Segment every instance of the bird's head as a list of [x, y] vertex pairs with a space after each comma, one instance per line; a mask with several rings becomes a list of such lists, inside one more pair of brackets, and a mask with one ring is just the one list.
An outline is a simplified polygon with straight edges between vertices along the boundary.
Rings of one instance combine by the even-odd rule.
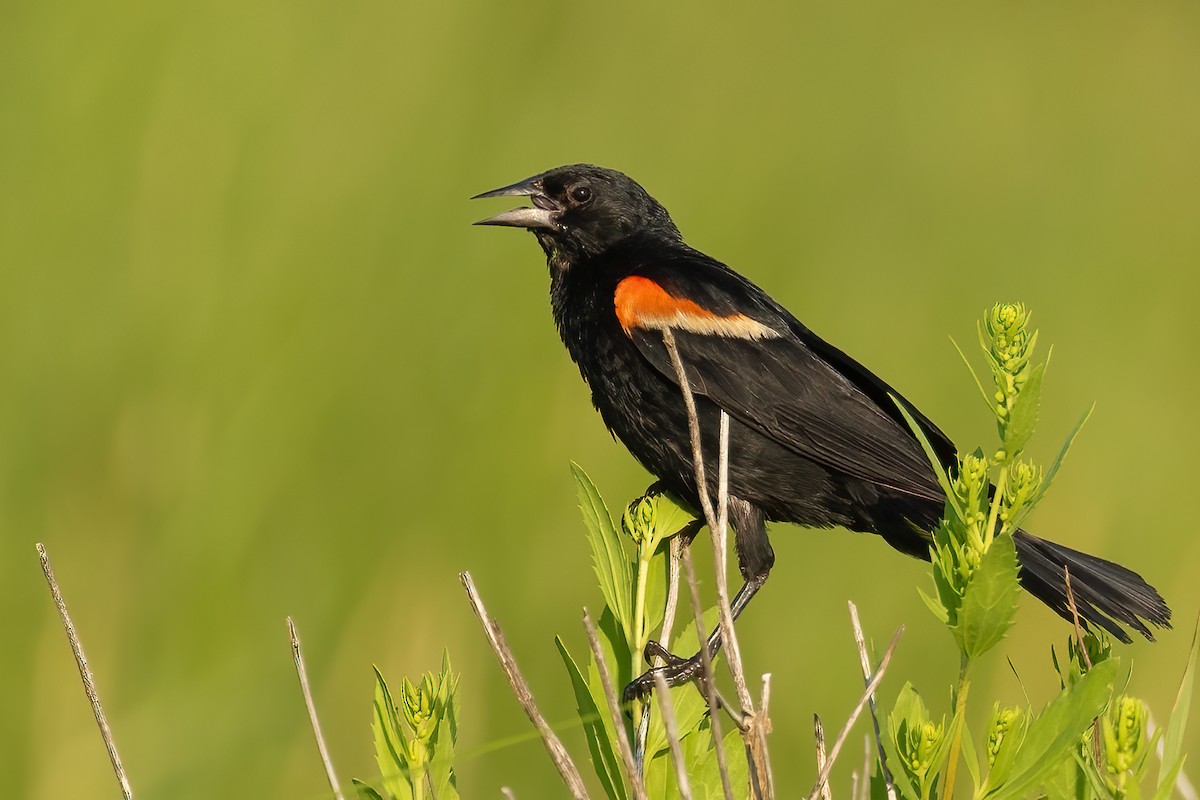
[[595, 257], [634, 235], [649, 235], [679, 241], [680, 235], [666, 210], [635, 181], [618, 171], [590, 165], [578, 164], [557, 168], [504, 187], [477, 195], [474, 199], [510, 196], [529, 197], [532, 205], [514, 209], [480, 221], [474, 224], [524, 228], [534, 233], [552, 261], [565, 266], [580, 258]]

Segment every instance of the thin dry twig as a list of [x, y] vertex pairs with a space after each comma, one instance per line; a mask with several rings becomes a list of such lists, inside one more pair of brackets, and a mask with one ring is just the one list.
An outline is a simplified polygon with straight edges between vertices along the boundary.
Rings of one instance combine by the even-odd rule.
[[666, 327], [663, 331], [664, 345], [668, 351], [680, 388], [688, 418], [694, 470], [700, 502], [710, 529], [715, 563], [716, 585], [722, 642], [727, 652], [726, 662], [733, 678], [744, 721], [739, 725], [749, 753], [756, 794], [766, 800], [771, 800], [774, 795], [766, 753], [765, 732], [755, 721], [755, 709], [746, 681], [729, 598], [727, 580], [728, 474], [729, 448], [729, 418], [725, 411], [721, 409], [719, 426], [718, 509], [714, 508], [708, 493], [698, 415], [689, 382], [672, 330]]
[[499, 626], [488, 614], [472, 578], [469, 572], [461, 572], [460, 577], [472, 607], [519, 703], [541, 737], [546, 749], [574, 800], [588, 800], [589, 796], [581, 776], [561, 741], [553, 731], [538, 709], [530, 689], [521, 672]]
[[762, 691], [758, 711], [755, 718], [762, 755], [761, 766], [765, 779], [768, 797], [774, 797], [774, 781], [771, 761], [766, 738], [767, 734], [771, 733], [773, 728], [769, 715], [772, 681], [772, 673], [764, 673], [762, 677]]
[[[813, 718], [817, 768], [819, 772], [823, 771], [828, 760], [827, 755], [823, 727], [820, 717], [814, 713]], [[831, 792], [827, 781], [821, 790], [821, 796], [822, 800], [831, 800]], [[855, 797], [853, 790], [851, 798]]]
[[1084, 641], [1084, 636], [1072, 586], [1069, 566], [1064, 565], [1065, 592], [1072, 619], [1077, 642], [1082, 657], [1089, 671], [1093, 666]]
[[701, 660], [703, 679], [700, 686], [710, 710], [709, 718], [718, 768], [725, 800], [733, 800], [733, 793], [724, 746], [720, 715], [712, 712], [719, 708], [713, 668], [706, 644], [707, 633], [703, 622], [703, 609], [700, 599], [698, 586], [689, 550], [684, 547], [682, 555], [685, 576], [689, 587]]
[[667, 736], [671, 754], [675, 767], [680, 800], [692, 800], [692, 796], [677, 725], [669, 688], [661, 674], [656, 672], [654, 678], [659, 706]]
[[863, 710], [867, 705], [870, 697], [883, 678], [892, 655], [900, 637], [905, 629], [901, 626], [897, 630], [870, 682], [835, 741], [834, 745], [829, 754], [829, 758], [824, 768], [820, 771], [817, 782], [809, 796], [809, 800], [816, 800], [828, 780], [829, 774], [852, 727]]
[[[886, 789], [889, 800], [896, 800], [897, 796], [892, 776], [888, 767], [878, 719], [875, 696], [872, 692], [869, 699], [869, 706], [879, 758], [881, 774], [885, 782]], [[848, 601], [851, 619], [865, 684], [869, 684], [872, 676], [870, 663], [863, 631], [856, 606], [852, 601]]]
[[82, 645], [68, 611], [49, 559], [45, 546], [37, 542], [36, 547], [43, 572], [66, 632], [88, 700], [90, 704], [114, 772], [125, 800], [132, 800], [132, 789], [117, 750], [115, 742], [95, 686], [94, 678], [85, 656]]
[[[1093, 665], [1086, 647], [1081, 622], [1076, 603], [1068, 565], [1064, 565], [1065, 592], [1072, 619], [1077, 645], [1082, 658], [1088, 670], [1092, 669]], [[1103, 740], [1100, 720], [1098, 718], [1092, 722], [1092, 760], [1097, 766], [1101, 765], [1103, 756], [1101, 744]]]
[[345, 800], [329, 754], [319, 721], [310, 687], [300, 639], [293, 619], [290, 616], [286, 618], [294, 664], [296, 669], [305, 703], [316, 742], [331, 790], [337, 800]]
[[642, 776], [635, 762], [625, 727], [624, 721], [609, 669], [600, 644], [594, 624], [588, 612], [584, 609], [583, 620], [592, 653], [596, 663], [602, 686], [618, 741], [618, 748], [622, 757], [636, 800], [646, 800], [647, 796]]

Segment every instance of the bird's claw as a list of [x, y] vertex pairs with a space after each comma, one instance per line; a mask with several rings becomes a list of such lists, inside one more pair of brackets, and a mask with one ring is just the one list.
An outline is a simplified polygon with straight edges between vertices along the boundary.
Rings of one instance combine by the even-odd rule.
[[664, 662], [661, 666], [652, 667], [625, 687], [622, 697], [625, 703], [648, 697], [656, 685], [655, 675], [660, 675], [669, 687], [676, 687], [696, 680], [703, 695], [707, 697], [703, 684], [704, 678], [701, 659], [699, 653], [689, 659], [672, 654], [657, 641], [651, 640], [645, 645], [644, 656], [648, 663], [652, 663], [656, 657]]

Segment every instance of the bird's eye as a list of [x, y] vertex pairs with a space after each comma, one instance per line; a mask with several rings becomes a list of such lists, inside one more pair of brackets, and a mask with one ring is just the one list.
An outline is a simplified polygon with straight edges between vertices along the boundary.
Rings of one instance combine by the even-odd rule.
[[581, 204], [586, 203], [592, 198], [592, 190], [587, 185], [580, 185], [571, 190], [570, 194], [572, 199], [577, 203]]

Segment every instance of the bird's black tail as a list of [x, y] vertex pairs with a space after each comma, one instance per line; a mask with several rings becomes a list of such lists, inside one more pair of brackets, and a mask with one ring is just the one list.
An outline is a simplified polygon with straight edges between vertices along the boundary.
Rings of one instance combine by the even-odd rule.
[[1153, 642], [1154, 637], [1146, 623], [1162, 628], [1170, 628], [1171, 611], [1159, 593], [1136, 573], [1118, 564], [1065, 547], [1018, 530], [1013, 537], [1020, 565], [1020, 580], [1024, 588], [1068, 621], [1073, 619], [1068, 601], [1065, 571], [1069, 569], [1071, 590], [1079, 617], [1085, 622], [1099, 626], [1126, 644], [1131, 641], [1130, 636], [1120, 625], [1125, 624]]

